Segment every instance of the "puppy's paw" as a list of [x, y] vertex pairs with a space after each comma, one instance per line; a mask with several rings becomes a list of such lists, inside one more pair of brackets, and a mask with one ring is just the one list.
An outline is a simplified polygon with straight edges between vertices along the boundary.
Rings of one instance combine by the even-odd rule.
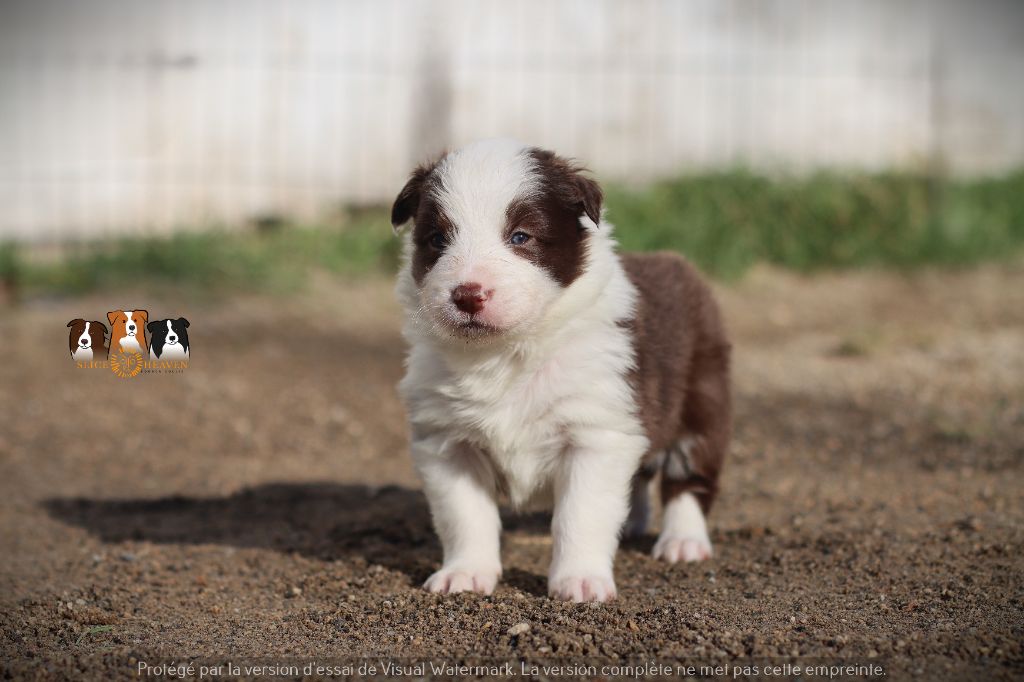
[[679, 562], [695, 562], [709, 559], [712, 555], [712, 546], [706, 536], [680, 536], [672, 534], [662, 534], [657, 541], [652, 552], [654, 558], [664, 560], [671, 564]]
[[442, 568], [429, 577], [423, 587], [432, 593], [451, 594], [462, 592], [474, 592], [485, 595], [489, 595], [493, 593], [500, 575], [500, 570], [477, 567], [453, 566]]
[[579, 602], [605, 602], [616, 598], [617, 594], [615, 583], [611, 576], [593, 575], [569, 576], [549, 580], [549, 595], [554, 598]]

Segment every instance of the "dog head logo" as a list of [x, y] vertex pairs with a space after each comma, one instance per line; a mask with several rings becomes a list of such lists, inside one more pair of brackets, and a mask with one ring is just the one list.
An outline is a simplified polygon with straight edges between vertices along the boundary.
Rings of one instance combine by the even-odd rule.
[[157, 359], [172, 360], [189, 360], [189, 343], [187, 330], [190, 325], [187, 319], [181, 317], [174, 319], [167, 319], [150, 322], [147, 326], [150, 336], [150, 349], [152, 356]]
[[145, 331], [149, 313], [145, 310], [138, 309], [136, 310], [117, 310], [108, 312], [107, 316], [111, 327], [111, 336], [108, 357], [119, 350], [129, 352], [138, 352], [144, 359], [148, 354], [148, 347], [145, 336]]
[[106, 344], [106, 338], [107, 330], [105, 325], [98, 321], [87, 321], [83, 319], [76, 319], [71, 321], [67, 325], [71, 330], [69, 334], [69, 348], [72, 358], [77, 361], [90, 361], [94, 359], [99, 359], [107, 355], [108, 351]]

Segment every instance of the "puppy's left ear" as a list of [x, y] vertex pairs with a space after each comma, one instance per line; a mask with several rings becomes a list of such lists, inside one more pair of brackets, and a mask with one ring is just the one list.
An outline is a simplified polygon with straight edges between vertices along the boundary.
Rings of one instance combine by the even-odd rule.
[[422, 193], [424, 191], [427, 179], [441, 160], [421, 165], [414, 170], [409, 179], [396, 198], [393, 204], [391, 214], [391, 221], [393, 229], [396, 234], [400, 233], [401, 229], [409, 220], [414, 218], [418, 209]]
[[581, 174], [580, 170], [574, 173], [574, 183], [578, 197], [579, 206], [581, 214], [585, 214], [594, 222], [595, 226], [599, 224], [601, 215], [601, 209], [603, 201], [603, 193], [597, 182]]
[[177, 320], [178, 321], [186, 328], [187, 328], [191, 325], [190, 324], [188, 320], [182, 317]]
[[96, 326], [100, 328], [103, 333], [104, 339], [106, 339], [108, 332], [107, 328], [102, 322], [98, 321], [92, 321], [91, 324]]
[[134, 314], [141, 316], [144, 324], [145, 324], [148, 319], [148, 311], [143, 309], [134, 309]]
[[574, 161], [557, 155], [552, 151], [532, 147], [530, 154], [543, 181], [544, 186], [560, 200], [576, 212], [577, 217], [585, 215], [597, 226], [600, 222], [603, 193], [598, 183], [584, 174], [586, 170]]

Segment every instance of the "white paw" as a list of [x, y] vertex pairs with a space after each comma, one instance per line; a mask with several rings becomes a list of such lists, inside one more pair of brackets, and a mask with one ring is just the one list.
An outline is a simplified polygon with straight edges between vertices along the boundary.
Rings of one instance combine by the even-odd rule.
[[705, 537], [689, 537], [663, 534], [657, 541], [652, 552], [654, 558], [664, 560], [672, 564], [679, 562], [694, 562], [709, 559], [712, 555], [712, 547], [709, 540]]
[[591, 601], [604, 602], [615, 598], [617, 593], [614, 581], [611, 576], [589, 575], [585, 576], [570, 576], [549, 580], [549, 595], [555, 598], [577, 602], [587, 602]]
[[474, 592], [486, 595], [492, 594], [500, 576], [500, 570], [455, 566], [450, 567], [444, 567], [430, 576], [424, 584], [424, 588], [433, 593], [450, 594], [465, 592]]

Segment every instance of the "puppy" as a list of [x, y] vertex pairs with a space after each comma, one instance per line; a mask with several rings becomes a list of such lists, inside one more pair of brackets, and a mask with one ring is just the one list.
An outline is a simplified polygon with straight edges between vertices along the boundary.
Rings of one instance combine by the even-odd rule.
[[119, 310], [108, 312], [108, 320], [111, 326], [111, 340], [108, 355], [118, 350], [133, 351], [140, 353], [144, 359], [148, 357], [148, 348], [145, 336], [145, 330], [149, 313], [145, 310], [138, 309], [129, 311]]
[[86, 321], [82, 319], [76, 319], [69, 322], [67, 326], [72, 329], [69, 335], [69, 347], [72, 359], [76, 361], [90, 361], [99, 357], [106, 357], [108, 350], [106, 344], [107, 329], [100, 321]]
[[184, 318], [178, 318], [155, 321], [148, 323], [147, 328], [150, 334], [150, 350], [154, 358], [169, 360], [187, 360], [189, 356], [189, 343], [187, 331], [190, 323]]
[[553, 552], [547, 583], [551, 596], [576, 601], [604, 601], [617, 596], [612, 567], [621, 531], [643, 533], [648, 522], [647, 484], [660, 469], [664, 515], [653, 555], [669, 562], [701, 560], [712, 555], [704, 518], [715, 496], [731, 429], [728, 343], [718, 309], [709, 290], [691, 266], [674, 254], [618, 255], [610, 224], [601, 217], [602, 191], [580, 168], [550, 152], [509, 141], [486, 141], [463, 148], [415, 170], [393, 204], [391, 221], [397, 230], [411, 220], [396, 292], [405, 310], [404, 334], [409, 344], [406, 374], [399, 387], [409, 415], [412, 453], [443, 548], [443, 565], [424, 584], [430, 592], [492, 592], [500, 576], [498, 499], [507, 498], [515, 508], [535, 499], [553, 503]]

